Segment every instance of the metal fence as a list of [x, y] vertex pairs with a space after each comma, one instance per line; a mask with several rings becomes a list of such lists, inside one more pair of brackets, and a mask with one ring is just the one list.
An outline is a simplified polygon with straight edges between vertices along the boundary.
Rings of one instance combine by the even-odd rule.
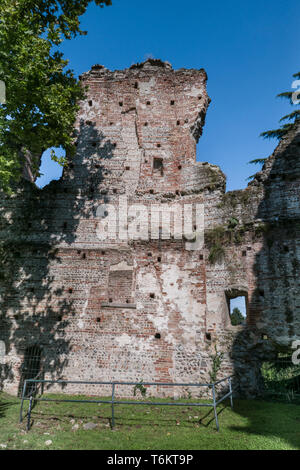
[[[111, 427], [113, 430], [115, 423], [115, 405], [142, 405], [165, 406], [186, 406], [209, 407], [213, 408], [217, 431], [219, 431], [219, 423], [217, 411], [217, 406], [229, 397], [231, 408], [233, 408], [233, 403], [232, 376], [229, 376], [213, 383], [177, 383], [143, 382], [142, 385], [149, 386], [187, 387], [206, 387], [212, 390], [212, 402], [208, 403], [190, 402], [175, 402], [169, 403], [161, 402], [116, 400], [115, 396], [116, 386], [120, 385], [125, 386], [140, 386], [142, 382], [95, 382], [58, 380], [58, 381], [38, 379], [29, 379], [25, 380], [21, 399], [20, 416], [20, 422], [23, 422], [23, 408], [25, 399], [29, 401], [29, 405], [27, 415], [27, 423], [26, 428], [28, 432], [31, 424], [31, 414], [34, 403], [40, 401], [47, 401], [71, 403], [92, 403], [97, 404], [102, 403], [111, 404]], [[95, 400], [59, 399], [43, 397], [38, 398], [32, 394], [26, 397], [26, 392], [30, 383], [29, 389], [33, 390], [37, 390], [38, 385], [42, 383], [42, 387], [45, 383], [52, 384], [60, 384], [64, 386], [68, 384], [101, 385], [111, 385], [111, 400], [103, 400], [99, 399]], [[219, 398], [216, 393], [216, 386], [227, 381], [228, 389], [224, 395]]]

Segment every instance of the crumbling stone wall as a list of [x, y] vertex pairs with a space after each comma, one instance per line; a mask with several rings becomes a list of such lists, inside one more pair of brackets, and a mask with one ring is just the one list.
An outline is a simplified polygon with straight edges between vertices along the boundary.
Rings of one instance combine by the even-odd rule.
[[[276, 346], [290, 347], [291, 341], [299, 336], [299, 283], [297, 279], [299, 262], [298, 233], [299, 203], [298, 165], [299, 140], [296, 132], [286, 138], [245, 190], [225, 193], [225, 176], [217, 166], [204, 162], [196, 162], [196, 143], [201, 135], [209, 100], [206, 91], [206, 74], [204, 70], [173, 70], [169, 63], [150, 59], [123, 71], [111, 72], [98, 64], [80, 78], [87, 88], [87, 97], [81, 104], [76, 123], [76, 155], [64, 170], [63, 177], [41, 190], [25, 180], [12, 197], [4, 196], [0, 215], [2, 260], [1, 269], [1, 377], [7, 391], [16, 393], [24, 372], [25, 349], [34, 344], [41, 346], [46, 377], [79, 380], [106, 380], [174, 382], [209, 382], [215, 345], [225, 354], [219, 377], [234, 373], [240, 391], [254, 396], [260, 389], [259, 370], [261, 359], [275, 355]], [[151, 240], [98, 238], [99, 208], [104, 220], [106, 208], [126, 203], [132, 205], [159, 206], [163, 203], [204, 205], [205, 245], [199, 249], [193, 249], [193, 241], [163, 237]], [[229, 316], [228, 299], [238, 294], [247, 295], [247, 326], [232, 327]], [[93, 393], [95, 389], [74, 387], [68, 391]], [[155, 389], [154, 394], [172, 394], [173, 390]]]

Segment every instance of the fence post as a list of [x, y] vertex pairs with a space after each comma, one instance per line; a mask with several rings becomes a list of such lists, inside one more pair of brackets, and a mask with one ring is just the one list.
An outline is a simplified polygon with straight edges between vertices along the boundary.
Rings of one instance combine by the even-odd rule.
[[27, 424], [26, 428], [28, 432], [30, 428], [31, 411], [32, 407], [33, 397], [31, 396], [30, 395], [29, 406], [27, 417]]
[[230, 399], [231, 407], [233, 410], [233, 405], [232, 386], [231, 377], [228, 378], [229, 383]]
[[22, 415], [23, 409], [23, 407], [25, 395], [27, 383], [27, 380], [25, 380], [23, 386], [21, 401], [20, 412], [19, 422], [22, 423], [23, 419]]
[[113, 430], [114, 426], [114, 422], [115, 424], [114, 417], [114, 399], [115, 389], [115, 385], [116, 384], [112, 383], [112, 415], [111, 426]]
[[215, 384], [212, 384], [212, 388], [213, 400], [214, 413], [216, 424], [217, 431], [219, 431], [219, 425], [217, 413], [216, 404], [216, 399], [215, 388]]

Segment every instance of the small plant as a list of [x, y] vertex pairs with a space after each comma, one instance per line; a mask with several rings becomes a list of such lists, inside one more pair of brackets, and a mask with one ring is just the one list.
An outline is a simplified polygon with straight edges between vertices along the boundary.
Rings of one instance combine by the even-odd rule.
[[223, 247], [225, 240], [226, 234], [226, 230], [223, 225], [219, 225], [205, 233], [205, 240], [210, 248], [210, 252], [208, 257], [209, 263], [213, 264], [218, 261], [221, 261], [224, 256], [225, 252]]
[[215, 344], [215, 353], [212, 357], [211, 355], [212, 363], [212, 369], [209, 373], [211, 383], [215, 383], [223, 361], [224, 353], [220, 352], [217, 350], [217, 346]]
[[225, 252], [225, 251], [223, 247], [220, 243], [216, 243], [215, 245], [211, 247], [208, 259], [211, 264], [213, 264], [218, 261], [220, 261], [223, 259]]
[[188, 399], [191, 399], [192, 398], [192, 394], [189, 388], [185, 387], [187, 388], [184, 388], [184, 391]]
[[235, 228], [238, 224], [239, 223], [237, 219], [233, 217], [231, 217], [228, 222], [228, 226], [229, 230], [231, 230]]
[[146, 395], [147, 390], [143, 385], [143, 381], [142, 379], [139, 383], [134, 386], [133, 393], [135, 397], [138, 390], [139, 390], [142, 396], [145, 397]]

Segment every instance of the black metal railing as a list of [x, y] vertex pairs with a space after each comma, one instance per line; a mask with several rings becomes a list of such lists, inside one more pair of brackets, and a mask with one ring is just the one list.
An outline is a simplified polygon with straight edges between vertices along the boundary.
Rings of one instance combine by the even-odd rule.
[[[27, 379], [24, 384], [20, 410], [20, 422], [23, 422], [23, 406], [25, 400], [29, 400], [29, 405], [27, 415], [27, 422], [26, 429], [29, 430], [31, 421], [31, 413], [34, 402], [43, 401], [54, 402], [77, 403], [111, 404], [111, 427], [114, 428], [115, 422], [115, 405], [144, 405], [167, 406], [185, 406], [208, 407], [213, 408], [217, 431], [219, 431], [219, 423], [217, 411], [217, 406], [229, 397], [231, 408], [233, 408], [233, 403], [232, 376], [229, 376], [213, 383], [172, 383], [150, 382], [143, 382], [142, 386], [193, 387], [206, 387], [212, 390], [212, 402], [208, 403], [190, 402], [175, 402], [169, 403], [163, 402], [117, 400], [115, 394], [117, 385], [126, 386], [140, 386], [142, 382], [119, 382], [115, 381], [109, 382], [104, 382], [71, 381], [59, 380]], [[95, 400], [83, 399], [62, 399], [37, 397], [32, 395], [28, 397], [25, 392], [28, 384], [60, 384], [64, 386], [68, 384], [99, 385], [111, 385], [111, 400], [105, 400], [99, 399]], [[216, 387], [223, 382], [227, 382], [228, 390], [223, 396], [219, 397], [216, 392]]]

